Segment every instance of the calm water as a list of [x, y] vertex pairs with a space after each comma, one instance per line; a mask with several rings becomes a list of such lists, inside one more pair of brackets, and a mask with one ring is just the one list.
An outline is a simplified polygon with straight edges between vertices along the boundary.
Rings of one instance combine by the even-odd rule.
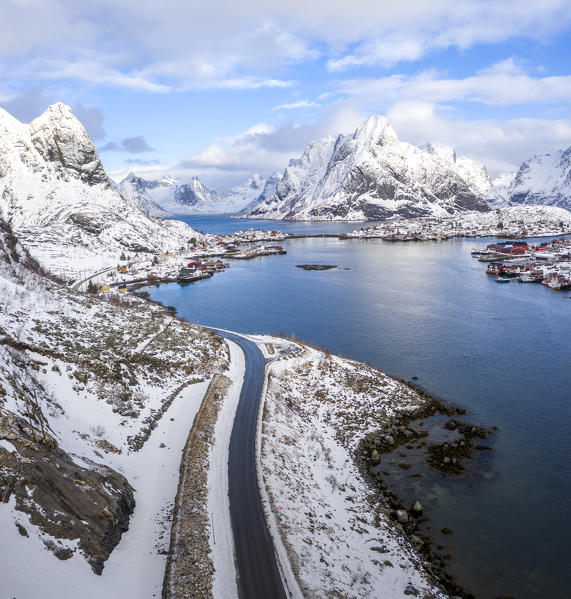
[[[250, 333], [293, 332], [297, 335], [404, 378], [419, 377], [418, 383], [437, 395], [467, 408], [473, 422], [497, 427], [490, 470], [479, 481], [451, 481], [418, 488], [435, 528], [448, 527], [455, 533], [441, 541], [457, 556], [451, 569], [460, 583], [479, 598], [571, 598], [571, 454], [568, 436], [571, 429], [571, 292], [555, 292], [542, 286], [517, 284], [498, 285], [483, 274], [484, 265], [470, 258], [469, 249], [488, 240], [393, 244], [375, 240], [300, 239], [286, 242], [287, 255], [232, 263], [227, 272], [191, 286], [165, 285], [151, 291], [153, 299], [177, 307], [179, 314], [194, 322]], [[218, 217], [194, 217], [188, 220], [194, 227], [201, 218], [204, 231], [228, 231], [256, 225]], [[301, 263], [328, 263], [351, 268], [324, 272], [304, 271], [294, 266]], [[350, 230], [353, 225], [293, 225], [291, 229], [315, 231]], [[261, 221], [268, 228], [278, 228], [276, 223]]]
[[341, 223], [337, 222], [325, 223], [295, 222], [280, 222], [272, 220], [254, 219], [243, 219], [231, 218], [226, 215], [193, 215], [177, 217], [177, 219], [187, 223], [196, 230], [206, 233], [228, 234], [249, 229], [264, 230], [279, 230], [290, 234], [317, 233], [339, 233], [352, 231], [364, 223]]

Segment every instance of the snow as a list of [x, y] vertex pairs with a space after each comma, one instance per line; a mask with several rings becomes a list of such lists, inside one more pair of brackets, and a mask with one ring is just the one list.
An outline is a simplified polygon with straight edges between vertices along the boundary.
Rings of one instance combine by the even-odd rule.
[[349, 237], [360, 237], [364, 238], [379, 237], [397, 240], [413, 235], [421, 239], [447, 239], [457, 237], [477, 237], [503, 235], [510, 235], [520, 238], [538, 237], [568, 234], [571, 230], [571, 213], [564, 209], [552, 206], [534, 205], [523, 205], [496, 209], [487, 213], [473, 212], [466, 212], [457, 215], [438, 218], [398, 219], [381, 223], [373, 226], [363, 227], [348, 234]]
[[0, 439], [0, 447], [11, 453], [18, 450], [16, 448], [10, 441], [4, 439]]
[[242, 350], [234, 343], [227, 340], [230, 350], [231, 367], [228, 375], [232, 383], [219, 413], [215, 429], [215, 442], [212, 447], [209, 459], [208, 488], [208, 510], [211, 517], [212, 528], [210, 541], [215, 572], [213, 586], [213, 593], [214, 599], [237, 599], [236, 572], [234, 564], [234, 545], [230, 518], [228, 492], [228, 452], [234, 417], [240, 397], [241, 389], [245, 371], [245, 359]]
[[[380, 420], [401, 410], [409, 410], [423, 402], [415, 392], [387, 376], [364, 365], [304, 348], [304, 355], [275, 361], [269, 366], [270, 376], [266, 392], [260, 457], [270, 505], [269, 523], [274, 535], [278, 529], [284, 544], [277, 546], [280, 556], [288, 555], [301, 589], [293, 595], [321, 598], [336, 596], [350, 598], [377, 597], [381, 588], [385, 598], [401, 598], [415, 589], [422, 595], [430, 593], [439, 598], [446, 597], [430, 580], [419, 557], [382, 510], [376, 509], [368, 488], [353, 460], [357, 443], [366, 433], [379, 427]], [[284, 340], [265, 338], [279, 349]], [[367, 391], [360, 390], [359, 384], [367, 385]]]
[[121, 194], [148, 214], [158, 216], [173, 215], [237, 213], [253, 202], [259, 199], [263, 193], [269, 194], [275, 187], [275, 177], [266, 180], [258, 173], [254, 174], [245, 182], [234, 187], [225, 193], [218, 193], [202, 184], [197, 177], [193, 177], [186, 183], [181, 180], [170, 177], [164, 177], [158, 180], [145, 180], [130, 173], [117, 187]]
[[[95, 574], [79, 550], [68, 561], [59, 561], [43, 544], [47, 541], [76, 550], [78, 541], [52, 539], [29, 521], [29, 517], [11, 504], [0, 504], [0, 527], [4, 557], [0, 587], [0, 597], [61, 597], [62, 588], [71, 596], [120, 596], [125, 597], [160, 596], [169, 537], [171, 511], [178, 483], [181, 452], [213, 373], [226, 370], [225, 347], [204, 330], [169, 316], [160, 307], [131, 298], [132, 306], [117, 306], [62, 287], [30, 271], [27, 266], [32, 264], [22, 248], [0, 229], [0, 328], [4, 337], [15, 345], [0, 345], [0, 424], [5, 426], [13, 416], [21, 416], [25, 408], [21, 393], [34, 391], [51, 437], [78, 465], [96, 470], [101, 463], [122, 473], [134, 487], [136, 506], [127, 531], [105, 565], [101, 578]], [[0, 453], [17, 450], [22, 438], [7, 428], [8, 438], [0, 440]], [[116, 363], [121, 369], [109, 378], [106, 365]], [[30, 537], [21, 536], [15, 523], [23, 525]], [[18, 342], [36, 349], [18, 349]], [[30, 563], [34, 564], [35, 577], [30, 576]], [[157, 428], [148, 428], [153, 421]]]
[[258, 172], [250, 177], [247, 181], [234, 187], [227, 192], [221, 195], [221, 199], [216, 208], [216, 212], [227, 213], [236, 213], [242, 210], [253, 201], [260, 197], [263, 192], [267, 182]]
[[386, 118], [372, 115], [350, 136], [326, 137], [308, 144], [300, 159], [291, 162], [273, 194], [263, 199], [246, 213], [246, 217], [297, 220], [372, 220], [402, 214], [407, 216], [442, 215], [469, 209], [486, 211], [488, 206], [483, 199], [492, 189], [485, 167], [464, 158], [456, 159], [453, 149], [430, 145], [421, 148], [399, 141], [396, 133]]
[[[139, 599], [143, 597], [160, 597], [166, 560], [164, 552], [168, 547], [169, 539], [170, 510], [177, 490], [181, 452], [184, 446], [195, 415], [208, 386], [208, 381], [187, 388], [175, 399], [142, 449], [137, 454], [107, 455], [107, 463], [122, 472], [135, 487], [136, 506], [127, 531], [107, 562], [101, 576], [95, 575], [83, 557], [76, 552], [69, 560], [61, 561], [44, 548], [42, 536], [24, 514], [15, 510], [13, 504], [0, 507], [0, 528], [3, 546], [3, 565], [0, 580], [0, 596], [5, 597], [59, 599], [64, 588], [67, 596], [84, 598], [117, 597], [124, 599]], [[20, 535], [12, 521], [20, 522], [27, 530], [29, 538]], [[32, 577], [30, 570], [30, 563], [34, 564]], [[165, 443], [166, 448], [159, 448], [160, 443]]]
[[523, 163], [508, 189], [509, 201], [513, 204], [540, 204], [557, 206], [571, 211], [571, 146], [567, 150], [544, 154], [538, 154]]
[[99, 267], [104, 263], [116, 262], [121, 252], [131, 249], [150, 252], [164, 252], [187, 245], [190, 237], [201, 237], [187, 225], [178, 221], [167, 221], [147, 216], [137, 205], [117, 192], [110, 183], [88, 134], [67, 105], [59, 103], [49, 107], [43, 114], [28, 125], [21, 123], [0, 108], [0, 217], [10, 223], [22, 241], [43, 265], [55, 272], [65, 272], [71, 263], [76, 270]]

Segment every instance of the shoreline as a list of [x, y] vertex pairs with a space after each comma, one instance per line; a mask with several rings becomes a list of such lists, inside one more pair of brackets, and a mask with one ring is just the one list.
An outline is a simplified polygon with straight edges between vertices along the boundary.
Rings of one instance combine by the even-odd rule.
[[[465, 419], [468, 413], [465, 409], [451, 402], [445, 401], [433, 395], [417, 384], [393, 375], [387, 375], [421, 395], [426, 404], [413, 411], [389, 418], [378, 430], [363, 437], [360, 441], [354, 459], [363, 477], [383, 505], [385, 514], [394, 522], [398, 531], [426, 561], [425, 566], [428, 573], [450, 596], [465, 599], [475, 599], [475, 595], [463, 588], [448, 570], [445, 560], [451, 563], [457, 558], [452, 554], [440, 555], [434, 534], [424, 530], [419, 530], [419, 525], [432, 521], [424, 513], [425, 508], [418, 497], [410, 506], [388, 480], [388, 476], [375, 467], [380, 467], [382, 456], [393, 456], [399, 448], [415, 440], [420, 440], [428, 435], [426, 431], [410, 425], [419, 420], [428, 421], [439, 414], [448, 416], [461, 431], [463, 437], [457, 445], [446, 443], [435, 445], [436, 449], [422, 466], [422, 472], [432, 469], [446, 476], [465, 477], [478, 471], [473, 465], [476, 452], [493, 447], [472, 444], [477, 439], [484, 441], [490, 439], [496, 427], [492, 430], [476, 425]], [[442, 532], [447, 535], [453, 531], [443, 527]], [[399, 464], [400, 468], [407, 469], [410, 464]]]
[[[383, 373], [411, 389], [419, 395], [425, 403], [413, 412], [400, 414], [388, 419], [377, 431], [361, 438], [357, 452], [353, 459], [364, 481], [378, 498], [402, 539], [411, 545], [416, 553], [425, 560], [424, 567], [429, 577], [449, 595], [463, 599], [474, 599], [474, 595], [462, 588], [448, 571], [442, 557], [434, 550], [435, 540], [428, 534], [417, 536], [416, 522], [426, 522], [431, 520], [423, 515], [424, 508], [415, 510], [415, 505], [407, 507], [403, 499], [391, 487], [382, 476], [371, 471], [372, 461], [364, 452], [370, 436], [387, 436], [391, 431], [395, 436], [394, 444], [388, 445], [379, 444], [375, 449], [388, 456], [411, 439], [406, 432], [411, 423], [420, 419], [429, 419], [439, 413], [458, 419], [458, 424], [464, 429], [468, 439], [489, 439], [492, 435], [492, 431], [459, 418], [466, 417], [467, 413], [465, 409], [451, 402], [445, 401], [433, 395], [417, 384], [395, 375]], [[450, 467], [439, 471], [447, 475], [461, 476], [474, 471], [470, 467], [474, 459], [474, 452], [482, 450], [468, 442], [466, 449], [461, 451], [460, 464], [459, 471], [454, 465], [460, 460], [457, 456], [454, 463], [450, 462]], [[142, 299], [162, 306], [176, 317], [189, 322], [185, 317], [178, 316], [176, 307], [167, 305], [144, 296]], [[422, 469], [435, 468], [428, 460]], [[395, 433], [394, 429], [395, 425], [406, 430]], [[407, 522], [400, 522], [399, 517], [404, 520], [404, 511], [407, 515]], [[468, 461], [468, 467], [463, 466]]]

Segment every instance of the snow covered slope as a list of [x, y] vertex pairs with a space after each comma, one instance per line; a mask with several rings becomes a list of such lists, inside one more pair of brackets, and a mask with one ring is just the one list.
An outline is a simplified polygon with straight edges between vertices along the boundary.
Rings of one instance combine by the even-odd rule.
[[24, 125], [0, 108], [0, 217], [10, 223], [23, 243], [41, 263], [57, 270], [64, 271], [71, 258], [75, 265], [83, 259], [90, 263], [113, 263], [124, 250], [144, 252], [159, 252], [184, 246], [196, 233], [184, 223], [148, 217], [134, 202], [117, 192], [110, 183], [88, 134], [67, 105], [59, 103], [49, 107], [40, 117]]
[[[366, 120], [351, 136], [327, 137], [309, 144], [299, 160], [291, 161], [274, 193], [252, 208], [245, 217], [296, 220], [373, 220], [399, 215], [407, 217], [451, 214], [467, 210], [488, 211], [481, 188], [486, 186], [485, 172], [480, 172], [463, 159], [461, 163], [442, 158], [433, 146], [430, 151], [400, 141], [387, 119], [380, 116], [373, 116]], [[471, 179], [468, 183], [459, 173]]]
[[539, 204], [555, 206], [571, 210], [571, 146], [564, 151], [560, 150], [551, 154], [538, 154], [523, 163], [508, 189], [508, 199], [511, 204]]
[[466, 157], [458, 157], [455, 150], [449, 146], [440, 143], [433, 142], [422, 145], [420, 148], [433, 155], [449, 165], [466, 183], [473, 192], [487, 200], [491, 200], [495, 199], [495, 191], [485, 166]]
[[172, 317], [162, 307], [132, 299], [115, 304], [68, 289], [44, 277], [39, 266], [20, 245], [7, 224], [0, 220], [0, 451], [0, 533], [3, 554], [0, 597], [43, 597], [50, 599], [63, 596], [90, 598], [119, 596], [132, 599], [160, 594], [168, 545], [169, 510], [176, 493], [181, 450], [212, 374], [226, 370], [228, 353], [223, 341], [208, 331]]
[[504, 208], [510, 206], [509, 195], [509, 189], [517, 174], [517, 172], [504, 172], [499, 175], [492, 181], [494, 196], [493, 198], [488, 200], [491, 207], [496, 208]]
[[220, 205], [218, 206], [219, 212], [232, 213], [236, 213], [241, 211], [254, 201], [258, 199], [263, 192], [267, 181], [257, 172], [243, 184], [235, 186], [226, 193], [222, 194]]
[[[420, 556], [394, 525], [378, 497], [373, 498], [371, 490], [359, 469], [356, 456], [359, 442], [369, 433], [377, 430], [384, 418], [415, 411], [425, 401], [416, 392], [397, 381], [365, 365], [304, 347], [298, 357], [272, 361], [265, 394], [260, 455], [262, 470], [259, 478], [268, 490], [272, 525], [282, 538], [304, 597], [358, 599], [365, 598], [402, 599], [408, 596], [445, 599], [446, 595], [424, 568]], [[279, 339], [264, 337], [274, 349], [279, 348]]]
[[165, 217], [172, 215], [160, 205], [153, 197], [148, 188], [148, 182], [131, 172], [120, 184], [116, 185], [116, 188], [121, 195], [139, 208], [141, 211], [150, 216]]

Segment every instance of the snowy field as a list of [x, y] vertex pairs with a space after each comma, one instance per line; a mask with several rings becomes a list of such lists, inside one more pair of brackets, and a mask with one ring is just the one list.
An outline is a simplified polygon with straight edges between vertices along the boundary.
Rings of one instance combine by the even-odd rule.
[[[274, 362], [270, 367], [263, 416], [263, 432], [261, 450], [263, 477], [270, 501], [270, 520], [277, 528], [304, 597], [318, 598], [335, 597], [355, 598], [378, 597], [381, 588], [383, 598], [401, 598], [407, 595], [427, 597], [446, 597], [429, 579], [420, 558], [375, 500], [352, 459], [358, 442], [368, 432], [379, 428], [384, 419], [399, 412], [414, 410], [423, 401], [416, 393], [393, 379], [367, 366], [307, 348], [304, 355]], [[266, 338], [276, 348], [284, 341]]]

